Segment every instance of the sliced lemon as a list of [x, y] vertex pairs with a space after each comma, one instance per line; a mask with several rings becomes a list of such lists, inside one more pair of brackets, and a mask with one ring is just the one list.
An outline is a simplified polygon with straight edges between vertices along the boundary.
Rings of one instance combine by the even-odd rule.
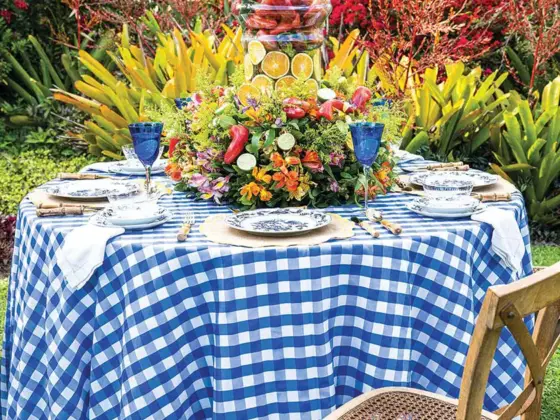
[[305, 82], [305, 86], [309, 88], [310, 94], [315, 98], [317, 98], [318, 90], [319, 90], [319, 86], [317, 81], [313, 79], [310, 79]]
[[249, 42], [248, 47], [248, 56], [250, 57], [251, 61], [254, 65], [258, 65], [263, 60], [266, 55], [266, 50], [263, 44], [260, 41], [254, 40]]
[[244, 84], [240, 86], [237, 92], [237, 95], [241, 103], [245, 106], [255, 106], [260, 101], [261, 93], [259, 89], [254, 86], [250, 84]]
[[256, 87], [262, 92], [271, 92], [273, 88], [273, 82], [270, 78], [262, 74], [260, 75], [255, 76], [251, 84]]
[[244, 67], [245, 79], [249, 82], [252, 78], [254, 73], [254, 69], [253, 64], [248, 54], [244, 56]]
[[278, 79], [284, 76], [288, 73], [290, 66], [290, 59], [285, 53], [277, 51], [273, 51], [268, 53], [263, 60], [261, 66], [262, 70], [265, 74], [273, 79]]
[[277, 91], [281, 91], [291, 86], [296, 80], [293, 76], [286, 76], [276, 81], [275, 88]]
[[291, 71], [293, 75], [298, 79], [303, 80], [307, 80], [313, 75], [314, 67], [313, 59], [308, 55], [304, 53], [298, 53], [292, 60], [291, 67]]
[[277, 138], [277, 143], [278, 147], [282, 150], [287, 151], [291, 150], [294, 146], [296, 142], [296, 140], [294, 136], [290, 133], [285, 133], [283, 134]]

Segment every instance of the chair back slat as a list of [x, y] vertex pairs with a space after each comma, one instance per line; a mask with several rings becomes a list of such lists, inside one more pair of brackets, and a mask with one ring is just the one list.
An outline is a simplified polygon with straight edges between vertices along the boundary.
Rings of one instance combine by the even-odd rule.
[[[551, 356], [558, 335], [556, 326], [560, 316], [560, 262], [553, 266], [509, 285], [495, 286], [489, 288], [476, 324], [468, 353], [462, 382], [457, 415], [457, 420], [480, 420], [486, 388], [492, 362], [501, 331], [505, 326], [509, 329], [526, 359], [529, 368], [526, 375], [525, 389], [511, 405], [501, 410], [500, 420], [511, 419], [518, 415], [531, 412], [536, 405], [540, 406], [545, 370]], [[532, 337], [523, 321], [525, 316], [539, 312], [534, 332]], [[529, 420], [533, 418], [525, 416], [523, 420]]]

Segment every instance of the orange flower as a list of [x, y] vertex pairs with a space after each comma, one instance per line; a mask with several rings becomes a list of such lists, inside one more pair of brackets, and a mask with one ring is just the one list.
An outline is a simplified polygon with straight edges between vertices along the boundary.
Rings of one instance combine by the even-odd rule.
[[301, 161], [303, 165], [304, 166], [311, 170], [311, 172], [322, 172], [323, 170], [323, 166], [321, 161], [317, 153], [317, 152], [307, 150], [304, 157]]
[[375, 173], [375, 176], [384, 187], [388, 186], [391, 182], [391, 180], [389, 176], [388, 175], [388, 171], [387, 169], [383, 169]]
[[299, 165], [301, 162], [299, 158], [294, 156], [289, 156], [285, 158], [285, 161], [287, 165]]
[[298, 182], [299, 175], [297, 171], [290, 171], [286, 174], [282, 172], [278, 172], [273, 175], [273, 180], [277, 182], [275, 189], [280, 189], [286, 186], [287, 191], [296, 191], [299, 184], [299, 180]]
[[180, 181], [182, 177], [182, 173], [180, 168], [177, 164], [173, 163], [171, 163], [166, 166], [165, 171], [168, 176], [174, 181]]
[[270, 158], [272, 162], [274, 167], [277, 168], [281, 167], [285, 165], [284, 159], [282, 157], [278, 152], [274, 152], [271, 156]]
[[259, 196], [261, 201], [265, 202], [270, 200], [272, 197], [272, 193], [267, 190], [264, 188], [262, 188]]
[[267, 174], [267, 169], [265, 168], [261, 168], [260, 171], [257, 167], [253, 167], [252, 175], [256, 181], [261, 182], [268, 184], [270, 183], [272, 179], [271, 175]]
[[297, 201], [301, 201], [306, 195], [308, 192], [310, 188], [310, 180], [309, 175], [305, 175], [299, 179], [299, 184], [295, 190], [291, 191], [289, 195], [290, 199], [296, 199]]
[[254, 182], [252, 182], [242, 187], [240, 191], [242, 196], [246, 196], [247, 200], [251, 200], [254, 195], [255, 197], [260, 193], [261, 187]]

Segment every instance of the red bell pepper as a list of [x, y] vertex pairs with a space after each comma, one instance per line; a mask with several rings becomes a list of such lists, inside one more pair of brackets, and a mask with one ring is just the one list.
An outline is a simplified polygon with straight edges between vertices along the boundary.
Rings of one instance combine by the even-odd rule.
[[173, 157], [173, 154], [175, 150], [176, 146], [180, 140], [180, 138], [178, 137], [174, 137], [169, 140], [169, 147], [168, 154], [169, 158]]
[[323, 117], [330, 121], [334, 120], [334, 109], [342, 111], [344, 110], [344, 103], [342, 100], [334, 99], [328, 101], [321, 105], [317, 114], [317, 119]]
[[289, 106], [291, 107], [286, 107], [283, 109], [288, 119], [299, 119], [303, 118], [306, 114], [305, 110], [301, 108], [293, 106]]
[[372, 97], [372, 93], [370, 89], [363, 86], [357, 88], [352, 97], [352, 102], [361, 112], [365, 111], [367, 104]]
[[232, 164], [235, 160], [242, 152], [249, 139], [249, 130], [245, 127], [241, 125], [235, 125], [230, 128], [230, 132], [231, 142], [225, 154], [224, 159], [225, 164]]

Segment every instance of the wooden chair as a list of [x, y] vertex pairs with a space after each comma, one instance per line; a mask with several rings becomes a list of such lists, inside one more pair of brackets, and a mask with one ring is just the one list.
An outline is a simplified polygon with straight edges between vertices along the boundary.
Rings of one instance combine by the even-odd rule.
[[[480, 420], [511, 419], [522, 414], [522, 420], [540, 419], [541, 402], [545, 370], [560, 343], [560, 262], [552, 266], [512, 284], [490, 287], [487, 293], [475, 327], [467, 358], [458, 400], [408, 388], [384, 388], [367, 393], [355, 398], [329, 415], [325, 420], [398, 420]], [[501, 331], [505, 326], [509, 329], [524, 355], [528, 366], [525, 377], [525, 388], [513, 403], [493, 413], [482, 410], [484, 396], [493, 358]], [[532, 337], [523, 320], [525, 316], [536, 313], [536, 323]]]

